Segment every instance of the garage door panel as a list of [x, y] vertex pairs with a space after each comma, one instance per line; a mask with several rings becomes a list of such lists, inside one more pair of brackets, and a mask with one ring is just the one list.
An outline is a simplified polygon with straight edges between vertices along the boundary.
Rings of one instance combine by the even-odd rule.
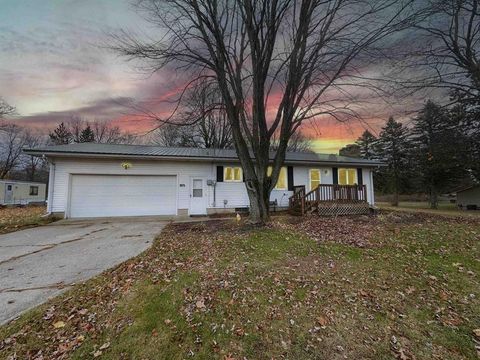
[[98, 175], [72, 175], [70, 206], [70, 217], [134, 216], [151, 215], [174, 215], [176, 211], [176, 176], [168, 176]]

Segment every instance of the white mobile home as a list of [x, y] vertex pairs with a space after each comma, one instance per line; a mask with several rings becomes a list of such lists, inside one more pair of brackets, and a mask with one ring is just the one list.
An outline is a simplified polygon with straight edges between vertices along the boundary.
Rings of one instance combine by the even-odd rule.
[[[50, 188], [48, 202], [48, 212], [62, 214], [68, 218], [156, 215], [200, 215], [232, 211], [250, 206], [241, 168], [235, 150], [187, 148], [173, 148], [154, 146], [122, 145], [85, 143], [53, 146], [25, 150], [29, 155], [46, 156], [50, 163]], [[359, 185], [364, 189], [364, 201], [373, 204], [374, 198], [372, 170], [380, 164], [374, 161], [332, 155], [288, 152], [277, 184], [271, 195], [271, 201], [279, 207], [288, 207], [295, 188], [301, 186], [307, 193], [322, 184]]]
[[10, 180], [0, 180], [0, 205], [19, 204], [40, 203], [46, 201], [46, 184], [42, 183], [34, 182]]

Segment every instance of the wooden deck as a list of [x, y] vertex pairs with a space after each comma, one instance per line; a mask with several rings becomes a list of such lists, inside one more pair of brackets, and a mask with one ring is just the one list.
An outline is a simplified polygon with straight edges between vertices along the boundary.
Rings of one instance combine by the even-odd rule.
[[289, 200], [289, 206], [292, 213], [296, 213], [302, 215], [315, 212], [321, 215], [337, 215], [360, 214], [364, 214], [369, 212], [369, 205], [367, 201], [366, 185], [347, 185], [323, 184], [309, 192], [305, 192], [305, 187], [296, 187], [294, 193]]

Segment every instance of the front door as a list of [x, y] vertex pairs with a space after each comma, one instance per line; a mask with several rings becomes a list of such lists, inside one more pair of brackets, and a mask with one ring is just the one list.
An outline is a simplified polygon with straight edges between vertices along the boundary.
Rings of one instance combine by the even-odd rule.
[[207, 211], [207, 203], [206, 184], [206, 180], [203, 178], [195, 178], [197, 177], [191, 179], [191, 183], [190, 206], [190, 215], [206, 215]]
[[7, 184], [9, 183], [5, 184], [5, 203], [9, 203], [7, 204], [13, 203], [13, 184]]

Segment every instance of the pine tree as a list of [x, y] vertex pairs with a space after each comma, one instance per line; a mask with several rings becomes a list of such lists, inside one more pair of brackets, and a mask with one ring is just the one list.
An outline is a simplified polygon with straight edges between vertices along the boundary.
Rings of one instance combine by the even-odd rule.
[[88, 126], [82, 130], [80, 134], [79, 142], [83, 143], [88, 142], [93, 142], [95, 141], [95, 137], [94, 133], [91, 128], [90, 125], [86, 125]]
[[68, 144], [70, 143], [72, 139], [72, 135], [63, 122], [54, 130], [54, 131], [49, 134], [50, 139], [53, 144], [58, 145]]
[[358, 140], [354, 143], [359, 146], [360, 152], [361, 157], [367, 159], [373, 159], [376, 157], [376, 153], [375, 148], [377, 142], [377, 138], [368, 130], [365, 130], [361, 136], [357, 139]]
[[360, 151], [360, 146], [356, 144], [348, 144], [339, 150], [339, 155], [344, 156], [350, 157], [361, 158], [362, 157]]
[[384, 176], [388, 190], [392, 191], [394, 195], [392, 206], [398, 206], [399, 200], [399, 194], [406, 179], [408, 179], [408, 148], [409, 150], [408, 129], [401, 123], [395, 121], [393, 117], [390, 117], [380, 133], [378, 144], [379, 156], [386, 165], [386, 167], [381, 170], [381, 174]]
[[452, 115], [446, 110], [431, 101], [428, 101], [417, 117], [413, 119], [414, 124], [414, 128], [412, 129], [413, 153], [416, 166], [416, 175], [420, 178], [423, 188], [430, 194], [430, 205], [433, 209], [438, 207], [438, 195], [443, 191], [449, 190], [449, 187], [454, 186], [465, 176], [465, 162], [464, 139], [458, 117]]

